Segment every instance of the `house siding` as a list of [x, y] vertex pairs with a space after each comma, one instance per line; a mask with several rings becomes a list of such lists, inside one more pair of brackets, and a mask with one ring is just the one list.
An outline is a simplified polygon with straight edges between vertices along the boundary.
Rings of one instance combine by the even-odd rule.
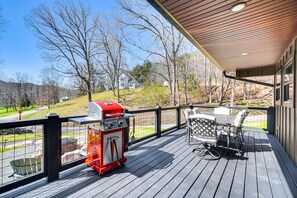
[[[275, 133], [283, 147], [284, 147], [287, 153], [290, 157], [295, 163], [297, 166], [297, 133], [296, 126], [297, 128], [296, 121], [297, 116], [296, 107], [296, 101], [297, 97], [296, 90], [297, 79], [296, 74], [296, 55], [297, 38], [295, 38], [281, 58], [276, 66], [276, 72], [277, 74], [280, 70], [282, 78], [280, 88], [281, 92], [281, 96], [279, 102], [274, 99], [275, 105], [275, 114], [276, 118], [275, 127]], [[293, 101], [285, 101], [284, 84], [284, 70], [287, 65], [292, 62], [293, 64], [293, 85], [294, 89], [293, 94]], [[276, 74], [275, 77], [275, 88], [277, 87], [276, 82]]]

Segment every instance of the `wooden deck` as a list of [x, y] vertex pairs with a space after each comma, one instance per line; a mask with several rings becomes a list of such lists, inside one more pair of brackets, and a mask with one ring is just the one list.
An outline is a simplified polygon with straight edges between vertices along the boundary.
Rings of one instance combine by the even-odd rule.
[[222, 147], [221, 151], [225, 154], [218, 160], [204, 160], [192, 153], [192, 149], [197, 145], [188, 145], [185, 141], [185, 129], [168, 134], [162, 137], [142, 144], [131, 149], [126, 155], [128, 160], [125, 166], [104, 176], [100, 176], [90, 168], [83, 167], [63, 177], [59, 180], [48, 184], [44, 182], [33, 184], [27, 187], [15, 190], [2, 195], [8, 197], [122, 197], [215, 197], [291, 197], [297, 196], [297, 169], [277, 140], [275, 136], [263, 133], [249, 132], [245, 132], [245, 142], [242, 147], [243, 152], [243, 156], [237, 156], [235, 151], [226, 153]]

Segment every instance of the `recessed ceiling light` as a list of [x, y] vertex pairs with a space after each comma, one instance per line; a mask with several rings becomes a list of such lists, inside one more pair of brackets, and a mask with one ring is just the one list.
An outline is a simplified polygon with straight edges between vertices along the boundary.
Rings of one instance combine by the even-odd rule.
[[242, 3], [235, 4], [231, 9], [232, 12], [235, 13], [243, 10], [247, 5], [245, 2], [240, 2]]
[[240, 54], [243, 56], [249, 55], [247, 54], [249, 53], [245, 52]]

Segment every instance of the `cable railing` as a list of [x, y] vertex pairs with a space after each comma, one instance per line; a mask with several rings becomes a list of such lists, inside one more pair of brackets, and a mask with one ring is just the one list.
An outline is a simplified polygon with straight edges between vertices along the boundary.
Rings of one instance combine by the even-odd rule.
[[[1, 145], [0, 162], [0, 193], [7, 191], [12, 189], [32, 182], [45, 177], [50, 181], [58, 179], [60, 172], [78, 165], [84, 163], [87, 155], [86, 149], [88, 124], [79, 125], [68, 120], [75, 117], [60, 117], [54, 113], [43, 119], [0, 123], [0, 141]], [[125, 132], [125, 149], [127, 150], [129, 146], [147, 139], [159, 137], [164, 133], [179, 129], [185, 125], [186, 121], [184, 114], [184, 109], [198, 107], [201, 113], [212, 114], [217, 107], [196, 105], [185, 105], [163, 108], [159, 107], [148, 109], [135, 110], [131, 111], [127, 110], [125, 111], [135, 116], [127, 118], [128, 126]], [[243, 125], [244, 130], [252, 130], [273, 131], [273, 109], [269, 108], [248, 108], [249, 113]], [[247, 108], [230, 107], [231, 116], [242, 110]]]
[[[228, 107], [226, 108], [230, 109], [230, 114], [236, 116], [236, 114], [240, 111], [244, 109], [247, 109], [249, 113], [248, 114], [243, 123], [243, 128], [244, 130], [257, 131], [268, 131], [268, 117], [269, 113], [268, 112], [269, 108], [247, 107], [248, 108], [242, 107]], [[204, 114], [213, 114], [214, 110], [214, 108], [218, 108], [221, 106], [207, 106], [195, 105], [191, 107], [193, 108], [195, 107], [199, 108], [200, 112]], [[271, 123], [270, 128], [272, 125]]]

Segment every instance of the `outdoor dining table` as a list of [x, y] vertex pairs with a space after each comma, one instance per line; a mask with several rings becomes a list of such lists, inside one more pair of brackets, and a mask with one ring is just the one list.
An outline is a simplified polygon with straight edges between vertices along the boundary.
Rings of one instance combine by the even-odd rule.
[[229, 150], [230, 142], [230, 132], [232, 124], [236, 116], [237, 115], [224, 115], [211, 113], [207, 113], [207, 115], [210, 115], [215, 117], [216, 118], [216, 122], [218, 127], [222, 127], [222, 131], [224, 127], [228, 129], [227, 132], [227, 137], [226, 135], [227, 141], [227, 147]]

